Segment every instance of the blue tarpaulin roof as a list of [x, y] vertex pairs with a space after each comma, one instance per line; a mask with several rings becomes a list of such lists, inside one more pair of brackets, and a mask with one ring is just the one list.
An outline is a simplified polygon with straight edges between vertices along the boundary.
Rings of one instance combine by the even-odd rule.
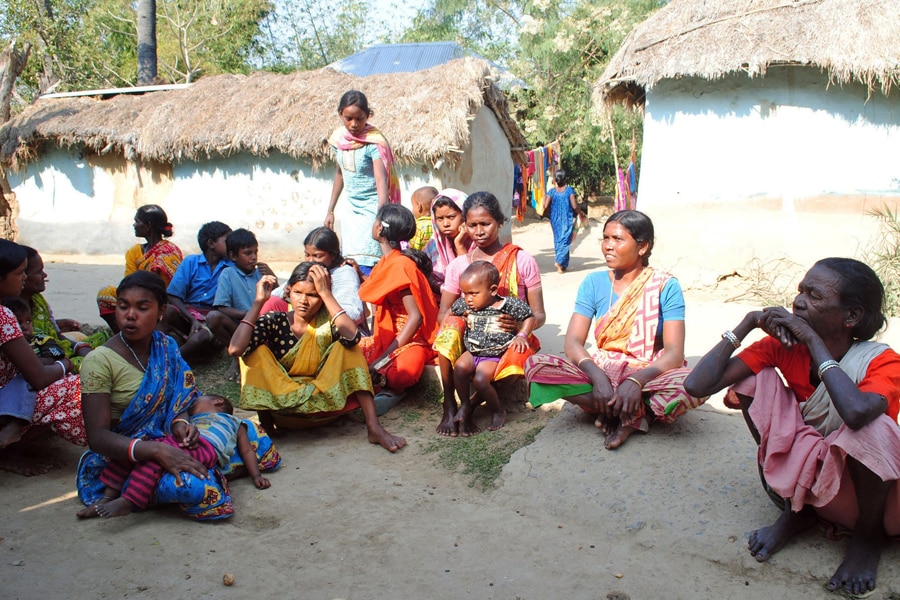
[[500, 66], [461, 46], [455, 42], [421, 42], [415, 43], [381, 44], [374, 45], [333, 63], [328, 66], [344, 73], [360, 76], [424, 70], [456, 59], [471, 56], [484, 60], [490, 64], [498, 78], [498, 86], [505, 90], [515, 86], [527, 87], [525, 83]]

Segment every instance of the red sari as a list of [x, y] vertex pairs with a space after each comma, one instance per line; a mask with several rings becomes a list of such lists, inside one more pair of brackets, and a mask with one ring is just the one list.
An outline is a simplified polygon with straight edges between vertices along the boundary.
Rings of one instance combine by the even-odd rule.
[[[359, 287], [359, 298], [375, 306], [372, 336], [361, 340], [360, 345], [370, 366], [374, 366], [376, 371], [385, 377], [382, 386], [399, 391], [411, 386], [420, 379], [426, 363], [434, 358], [433, 345], [437, 330], [437, 315], [438, 309], [426, 277], [416, 266], [414, 262], [395, 249], [377, 262], [366, 281]], [[392, 351], [385, 360], [373, 365], [407, 324], [408, 315], [402, 299], [406, 291], [413, 296], [423, 320], [418, 330], [407, 344]]]

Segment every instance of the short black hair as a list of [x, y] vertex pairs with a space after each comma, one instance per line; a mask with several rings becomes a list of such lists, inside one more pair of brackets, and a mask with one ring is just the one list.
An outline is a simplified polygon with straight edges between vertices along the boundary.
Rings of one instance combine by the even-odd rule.
[[148, 290], [158, 302], [160, 308], [165, 307], [168, 301], [168, 297], [166, 284], [158, 274], [153, 272], [143, 270], [139, 270], [122, 279], [116, 290], [116, 294], [117, 298], [126, 290], [134, 288], [142, 288]]
[[228, 225], [218, 221], [213, 221], [205, 224], [199, 230], [197, 239], [201, 253], [205, 252], [208, 248], [209, 242], [214, 242], [223, 236], [226, 235], [232, 231]]
[[376, 215], [376, 222], [380, 222], [382, 227], [381, 236], [387, 240], [393, 248], [399, 248], [401, 242], [409, 241], [416, 233], [417, 228], [415, 218], [411, 211], [407, 208], [399, 204], [385, 204], [378, 211]]
[[369, 107], [367, 98], [363, 92], [356, 90], [349, 90], [340, 97], [337, 114], [341, 114], [344, 109], [350, 106], [357, 106], [370, 118], [374, 113]]
[[240, 228], [230, 232], [226, 239], [226, 250], [228, 255], [237, 254], [241, 249], [255, 246], [259, 246], [257, 240], [254, 234], [250, 231], [244, 228]]
[[19, 267], [28, 257], [25, 247], [11, 241], [4, 239], [0, 239], [0, 277], [5, 277]]
[[486, 280], [489, 285], [499, 285], [500, 281], [500, 275], [498, 269], [490, 261], [479, 260], [469, 264], [460, 276], [460, 280], [469, 279], [474, 277], [480, 280]]
[[887, 322], [884, 312], [885, 293], [883, 284], [872, 268], [858, 260], [850, 258], [831, 257], [820, 260], [813, 266], [822, 266], [834, 272], [840, 277], [839, 292], [841, 305], [845, 309], [860, 308], [864, 313], [859, 323], [851, 330], [851, 334], [855, 340], [870, 340]]
[[2, 298], [0, 303], [11, 311], [16, 317], [23, 316], [31, 316], [32, 312], [31, 308], [28, 303], [23, 298], [16, 296]]

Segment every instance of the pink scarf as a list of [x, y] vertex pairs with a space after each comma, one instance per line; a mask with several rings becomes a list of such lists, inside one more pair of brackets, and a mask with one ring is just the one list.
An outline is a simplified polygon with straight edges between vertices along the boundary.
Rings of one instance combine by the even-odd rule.
[[384, 164], [388, 179], [388, 200], [392, 203], [400, 203], [401, 199], [400, 194], [399, 179], [395, 159], [389, 144], [383, 134], [371, 124], [367, 124], [360, 135], [354, 135], [344, 126], [337, 128], [330, 136], [328, 142], [331, 146], [343, 151], [355, 150], [367, 144], [374, 144], [377, 148]]

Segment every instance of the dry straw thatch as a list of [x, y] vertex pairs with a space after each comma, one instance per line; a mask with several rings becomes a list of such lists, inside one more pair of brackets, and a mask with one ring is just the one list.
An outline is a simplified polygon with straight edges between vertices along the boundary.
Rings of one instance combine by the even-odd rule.
[[712, 80], [736, 72], [744, 72], [751, 76], [764, 76], [768, 67], [776, 65], [807, 65], [826, 70], [833, 82], [841, 84], [856, 80], [867, 86], [870, 91], [880, 88], [885, 95], [900, 79], [900, 2], [896, 0], [672, 0], [669, 4], [640, 24], [629, 34], [594, 87], [594, 106], [601, 109], [620, 102], [630, 105], [642, 104], [645, 90], [665, 78], [698, 77]]
[[455, 163], [469, 142], [471, 121], [482, 106], [487, 105], [497, 117], [516, 153], [527, 144], [515, 121], [509, 116], [506, 98], [492, 82], [486, 61], [466, 57], [424, 71], [358, 77], [326, 69], [284, 75], [260, 72], [249, 75], [222, 75], [203, 78], [186, 89], [148, 93], [140, 96], [122, 94], [103, 100], [86, 97], [39, 100], [0, 128], [0, 161], [17, 170], [40, 153], [43, 143], [54, 142], [67, 147], [80, 144], [97, 153], [122, 152], [127, 158], [167, 162], [198, 160], [244, 152], [260, 155], [275, 151], [312, 160], [315, 165], [331, 159], [326, 140], [338, 123], [337, 106], [341, 95], [350, 88], [364, 91], [375, 114], [371, 120], [388, 138], [399, 162], [433, 163], [441, 159]]

